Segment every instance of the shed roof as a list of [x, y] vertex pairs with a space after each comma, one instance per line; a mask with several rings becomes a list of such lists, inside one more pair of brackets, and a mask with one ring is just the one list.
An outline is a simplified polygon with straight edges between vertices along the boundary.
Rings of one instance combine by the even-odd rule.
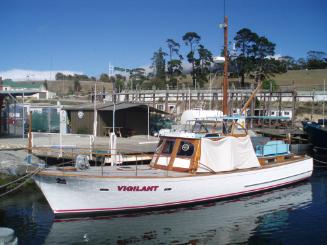
[[13, 88], [24, 89], [22, 88], [31, 89], [39, 89], [44, 85], [40, 84], [23, 83], [18, 83], [11, 80], [3, 80], [2, 85], [3, 86], [9, 86]]
[[[116, 103], [115, 106], [114, 105], [113, 103], [105, 103], [97, 104], [95, 108], [99, 111], [113, 111], [115, 107], [115, 111], [122, 110], [132, 108], [141, 108], [147, 110], [148, 106], [149, 105], [137, 103], [133, 103], [119, 102], [121, 103]], [[89, 104], [85, 104], [78, 106], [66, 106], [62, 109], [69, 111], [89, 111], [94, 110], [94, 104], [92, 103], [87, 103]], [[167, 112], [157, 109], [151, 106], [149, 106], [150, 111], [155, 112], [157, 112], [163, 114], [168, 114]]]

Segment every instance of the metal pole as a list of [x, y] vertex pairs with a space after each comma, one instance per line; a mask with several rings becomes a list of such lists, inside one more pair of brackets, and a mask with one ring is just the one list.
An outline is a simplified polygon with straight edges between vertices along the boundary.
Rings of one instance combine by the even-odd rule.
[[113, 123], [112, 121], [113, 127], [113, 132], [115, 135], [115, 103], [114, 101], [113, 108]]
[[188, 108], [190, 111], [191, 105], [191, 91], [189, 87], [189, 104]]
[[22, 128], [23, 126], [22, 132], [23, 140], [25, 137], [25, 122], [24, 111], [25, 113], [24, 106], [24, 90], [23, 92], [23, 96], [22, 100], [23, 98], [22, 113]]
[[148, 118], [147, 117], [148, 121], [148, 136], [147, 137], [149, 141], [150, 128], [150, 124], [149, 126], [150, 120], [150, 114], [149, 110], [150, 112], [149, 106], [148, 104], [147, 109], [148, 109], [147, 112], [148, 116], [147, 114]]
[[325, 79], [324, 81], [324, 88], [323, 103], [323, 127], [325, 127]]
[[97, 112], [96, 105], [97, 93], [96, 89], [97, 90], [96, 86], [97, 84], [97, 80], [95, 80], [94, 98], [94, 115], [93, 130], [93, 134], [95, 138], [97, 135]]
[[29, 114], [29, 125], [28, 140], [28, 153], [32, 153], [32, 111], [30, 111]]
[[224, 18], [224, 56], [225, 60], [224, 65], [224, 71], [223, 90], [223, 114], [226, 115], [228, 114], [228, 56], [227, 52], [228, 46], [228, 18], [226, 15]]

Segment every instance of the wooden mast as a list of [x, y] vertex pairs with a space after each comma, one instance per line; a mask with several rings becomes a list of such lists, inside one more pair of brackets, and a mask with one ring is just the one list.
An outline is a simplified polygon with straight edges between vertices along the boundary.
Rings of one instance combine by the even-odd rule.
[[228, 46], [228, 17], [226, 16], [224, 16], [224, 25], [223, 23], [224, 31], [224, 60], [225, 58], [224, 65], [224, 70], [223, 89], [223, 114], [226, 115], [228, 114], [228, 52], [227, 54]]

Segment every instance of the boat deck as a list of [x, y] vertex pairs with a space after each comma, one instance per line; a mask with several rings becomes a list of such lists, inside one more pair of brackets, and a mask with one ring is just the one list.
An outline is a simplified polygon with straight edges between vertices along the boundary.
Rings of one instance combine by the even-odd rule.
[[[153, 168], [149, 165], [129, 165], [107, 166], [93, 166], [89, 168], [84, 170], [80, 170], [73, 167], [64, 167], [62, 168], [54, 166], [44, 169], [36, 174], [46, 176], [59, 176], [89, 178], [156, 178], [163, 178], [167, 177], [171, 178], [186, 177], [197, 175], [210, 175], [214, 174], [221, 175], [228, 173], [235, 173], [244, 172], [252, 170], [257, 170], [271, 168], [279, 166], [293, 163], [307, 159], [310, 157], [302, 156], [295, 156], [294, 158], [288, 159], [284, 159], [280, 162], [266, 163], [262, 164], [259, 168], [239, 169], [214, 173], [205, 172], [207, 173], [194, 173], [165, 170]], [[277, 157], [273, 157], [274, 159]]]
[[99, 178], [104, 177], [102, 178], [113, 177], [140, 177], [145, 178], [150, 177], [148, 178], [159, 177], [180, 177], [193, 176], [194, 174], [183, 172], [170, 171], [152, 168], [150, 165], [128, 165], [126, 166], [122, 165], [118, 166], [91, 167], [87, 169], [83, 170], [76, 169], [72, 167], [60, 168], [54, 166], [43, 170], [38, 175], [57, 176], [69, 176], [73, 177], [77, 176], [84, 177], [95, 177]]

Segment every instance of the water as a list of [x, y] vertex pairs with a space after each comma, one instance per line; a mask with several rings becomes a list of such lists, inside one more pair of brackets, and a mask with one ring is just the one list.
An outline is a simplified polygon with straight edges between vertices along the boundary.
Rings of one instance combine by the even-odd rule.
[[20, 193], [0, 200], [0, 226], [6, 226], [14, 229], [20, 245], [35, 244], [117, 244], [121, 245], [134, 244], [268, 244], [327, 244], [327, 169], [325, 170], [315, 170], [313, 177], [308, 181], [280, 189], [255, 195], [190, 207], [130, 214], [88, 218], [78, 218], [67, 220], [55, 220], [46, 201], [38, 190], [33, 190], [24, 194]]

